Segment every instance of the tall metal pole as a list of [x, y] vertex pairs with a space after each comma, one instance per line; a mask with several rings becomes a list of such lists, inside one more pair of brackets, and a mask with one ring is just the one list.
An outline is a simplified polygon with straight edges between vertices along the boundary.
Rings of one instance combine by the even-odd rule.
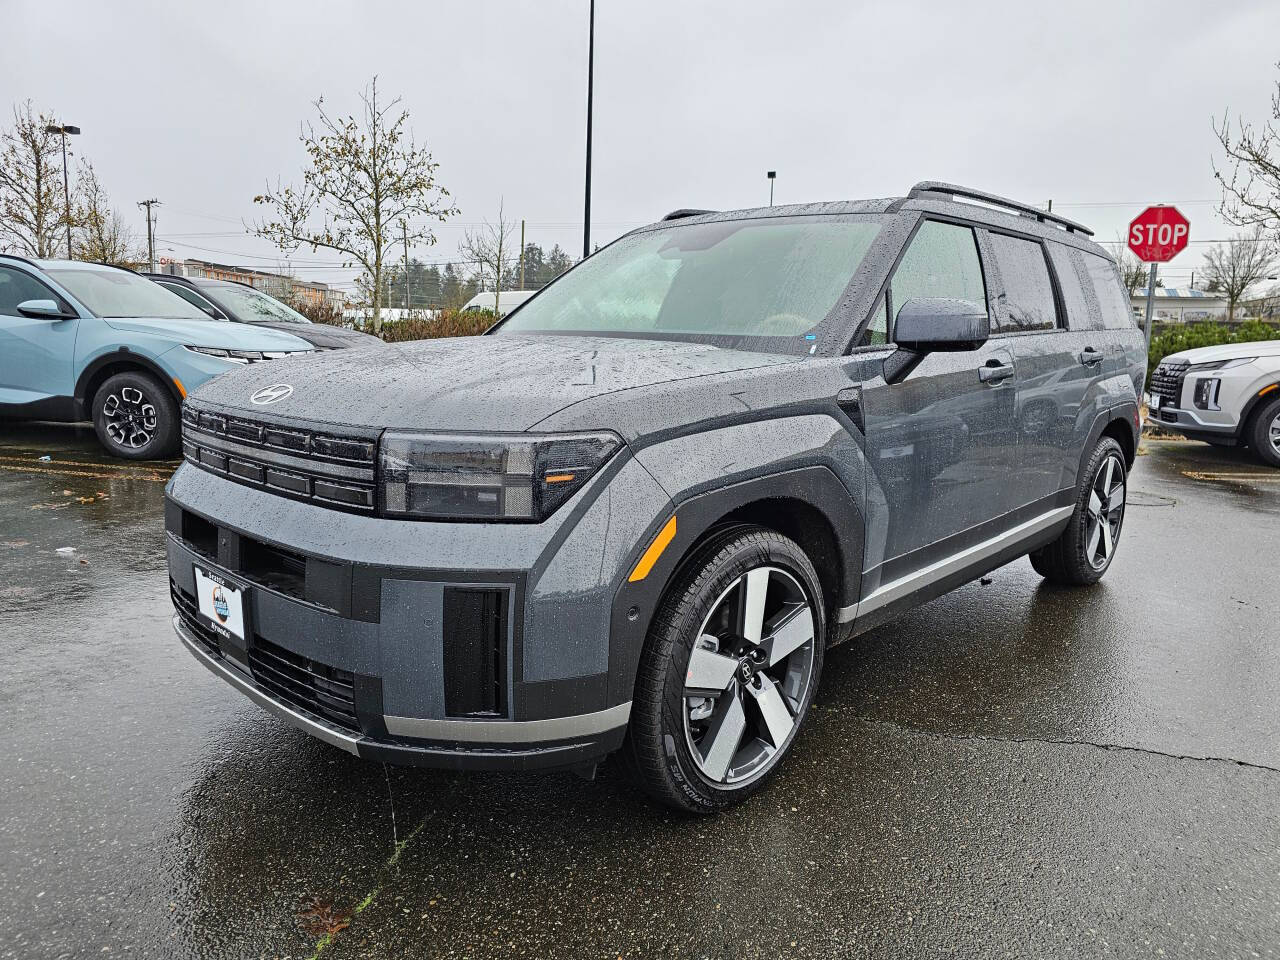
[[592, 154], [593, 71], [594, 67], [594, 18], [595, 0], [590, 0], [589, 27], [589, 50], [587, 96], [585, 185], [583, 259], [590, 255], [591, 160]]
[[520, 289], [525, 290], [525, 221], [522, 217], [521, 224], [521, 239], [520, 244], [519, 275]]
[[61, 131], [63, 172], [64, 176], [64, 186], [67, 256], [68, 261], [72, 259], [71, 214], [69, 192], [69, 182], [67, 166], [66, 145], [67, 132], [64, 124]]

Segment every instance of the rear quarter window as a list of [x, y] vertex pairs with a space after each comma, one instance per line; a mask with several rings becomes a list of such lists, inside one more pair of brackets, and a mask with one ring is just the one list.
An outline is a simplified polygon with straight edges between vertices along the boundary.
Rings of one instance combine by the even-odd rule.
[[1131, 306], [1115, 263], [1095, 254], [1081, 252], [1081, 256], [1101, 311], [1101, 321], [1103, 329], [1131, 329], [1135, 327]]
[[1103, 329], [1100, 306], [1083, 262], [1081, 251], [1058, 243], [1049, 243], [1050, 255], [1066, 308], [1066, 325], [1068, 329], [1077, 331]]

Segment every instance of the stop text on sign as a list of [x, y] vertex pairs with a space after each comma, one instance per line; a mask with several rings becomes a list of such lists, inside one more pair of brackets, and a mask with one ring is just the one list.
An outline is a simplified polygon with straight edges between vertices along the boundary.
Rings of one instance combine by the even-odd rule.
[[1130, 223], [1127, 241], [1129, 248], [1143, 262], [1166, 262], [1185, 249], [1189, 241], [1189, 222], [1176, 208], [1169, 206], [1150, 206]]

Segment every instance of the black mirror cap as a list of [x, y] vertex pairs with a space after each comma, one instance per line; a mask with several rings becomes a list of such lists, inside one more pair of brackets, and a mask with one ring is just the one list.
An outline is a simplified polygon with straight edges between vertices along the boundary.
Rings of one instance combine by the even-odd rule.
[[986, 308], [977, 302], [954, 298], [913, 298], [901, 306], [894, 323], [894, 341], [898, 347], [920, 353], [975, 350], [986, 342], [990, 335], [990, 317]]
[[22, 316], [35, 319], [48, 319], [57, 320], [70, 318], [74, 316], [55, 300], [46, 298], [26, 300], [18, 304], [16, 308]]

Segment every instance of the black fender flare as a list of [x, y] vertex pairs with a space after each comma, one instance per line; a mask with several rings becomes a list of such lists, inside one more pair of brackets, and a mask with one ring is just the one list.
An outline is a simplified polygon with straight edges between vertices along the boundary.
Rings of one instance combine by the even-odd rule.
[[[743, 507], [782, 498], [802, 501], [817, 511], [829, 526], [835, 540], [837, 577], [836, 608], [856, 602], [862, 583], [864, 520], [860, 503], [829, 467], [818, 465], [799, 467], [720, 487], [676, 501], [671, 511], [655, 519], [634, 549], [625, 570], [628, 575], [673, 514], [676, 520], [675, 535], [642, 581], [623, 580], [615, 591], [610, 618], [609, 674], [608, 703], [626, 702], [632, 698], [639, 661], [650, 624], [666, 589], [698, 542], [714, 527]], [[827, 632], [834, 637], [834, 610]]]
[[157, 363], [149, 357], [135, 352], [126, 347], [121, 347], [115, 350], [102, 354], [86, 366], [77, 379], [74, 391], [74, 398], [86, 414], [91, 414], [90, 407], [93, 397], [89, 395], [89, 387], [95, 380], [100, 372], [109, 366], [126, 365], [141, 369], [156, 376], [169, 391], [180, 408], [186, 396], [179, 390], [169, 374]]
[[[1136, 401], [1124, 401], [1101, 412], [1097, 415], [1089, 432], [1087, 441], [1082, 450], [1076, 476], [1076, 483], [1103, 432], [1114, 422], [1123, 421], [1128, 429], [1134, 458], [1140, 441], [1140, 409]], [[1132, 466], [1132, 459], [1127, 466]]]

